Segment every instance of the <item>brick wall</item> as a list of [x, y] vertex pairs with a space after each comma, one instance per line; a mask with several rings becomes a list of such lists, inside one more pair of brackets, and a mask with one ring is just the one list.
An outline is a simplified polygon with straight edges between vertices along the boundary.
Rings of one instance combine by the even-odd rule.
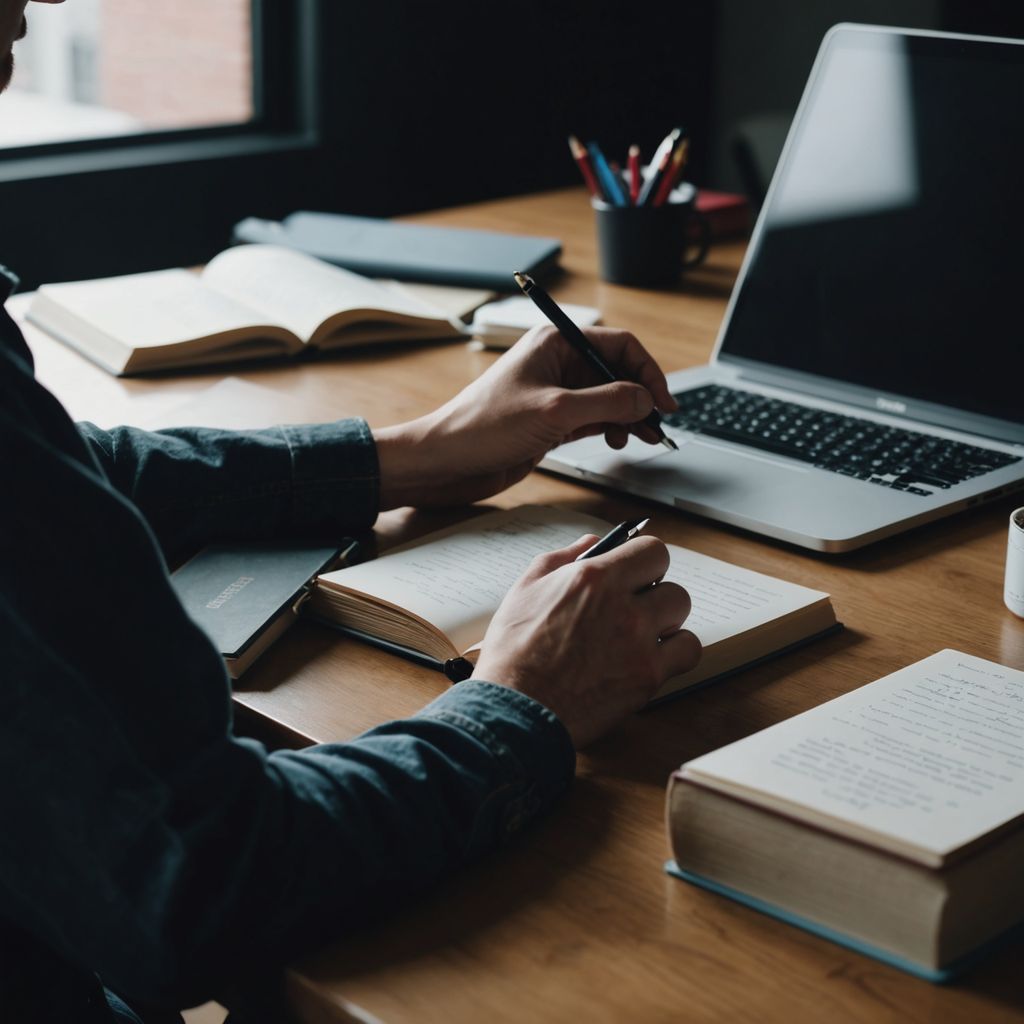
[[150, 128], [169, 128], [243, 122], [252, 116], [250, 0], [101, 0], [99, 34], [98, 103], [134, 115]]

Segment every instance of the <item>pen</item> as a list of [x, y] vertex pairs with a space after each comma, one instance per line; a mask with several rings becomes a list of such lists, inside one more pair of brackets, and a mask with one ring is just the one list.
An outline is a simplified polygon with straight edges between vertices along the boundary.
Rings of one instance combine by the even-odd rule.
[[575, 561], [579, 561], [600, 555], [612, 550], [629, 540], [642, 530], [649, 523], [649, 518], [622, 522], [594, 544], [578, 555]]
[[[589, 362], [605, 382], [611, 383], [619, 380], [579, 328], [541, 287], [527, 274], [517, 271], [513, 275], [518, 285], [560, 332], [567, 342]], [[643, 422], [653, 430], [662, 444], [671, 450], [678, 450], [678, 446], [663, 433], [659, 413], [653, 408]]]

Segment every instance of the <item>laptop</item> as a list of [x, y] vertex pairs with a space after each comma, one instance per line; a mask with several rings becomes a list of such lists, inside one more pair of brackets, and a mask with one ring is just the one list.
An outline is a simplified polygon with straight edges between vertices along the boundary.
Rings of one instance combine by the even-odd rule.
[[822, 43], [748, 248], [709, 365], [672, 373], [668, 379], [681, 411], [666, 418], [666, 430], [679, 446], [678, 454], [632, 440], [617, 454], [594, 437], [556, 448], [541, 465], [547, 470], [625, 491], [806, 548], [828, 552], [849, 550], [1024, 487], [1024, 41], [844, 24], [830, 30]]

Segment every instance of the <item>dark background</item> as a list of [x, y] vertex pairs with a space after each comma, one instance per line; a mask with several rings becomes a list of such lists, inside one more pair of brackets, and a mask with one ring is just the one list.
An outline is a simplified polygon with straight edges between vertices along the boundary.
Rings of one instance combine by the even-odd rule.
[[[0, 258], [20, 272], [25, 285], [203, 262], [228, 244], [231, 224], [247, 214], [278, 218], [295, 209], [325, 209], [387, 216], [579, 182], [565, 142], [568, 133], [600, 141], [608, 156], [622, 158], [629, 143], [637, 141], [648, 155], [671, 126], [683, 124], [692, 138], [690, 176], [698, 185], [734, 190], [764, 187], [823, 33], [834, 22], [855, 21], [1024, 37], [1024, 5], [990, 0], [709, 0], [648, 4], [591, 0], [531, 0], [509, 5], [463, 0], [434, 5], [411, 0], [380, 0], [369, 4], [321, 0], [316, 36], [315, 143], [291, 152], [193, 158], [184, 153], [113, 170], [72, 156], [56, 167], [45, 160], [0, 162], [0, 209], [4, 221]], [[747, 140], [745, 166], [736, 162], [736, 135]]]

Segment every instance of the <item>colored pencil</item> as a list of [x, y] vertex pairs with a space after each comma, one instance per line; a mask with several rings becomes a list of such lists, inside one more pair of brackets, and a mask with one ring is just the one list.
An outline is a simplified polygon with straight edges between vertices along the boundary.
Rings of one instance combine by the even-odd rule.
[[645, 181], [638, 199], [637, 205], [642, 206], [649, 204], [657, 190], [672, 154], [682, 135], [682, 129], [677, 127], [666, 136], [659, 145], [651, 161], [652, 172]]
[[688, 140], [684, 139], [673, 153], [669, 165], [663, 176], [653, 200], [653, 205], [657, 207], [664, 204], [680, 178], [685, 167], [689, 145]]
[[588, 151], [599, 182], [608, 202], [615, 206], [622, 207], [627, 205], [626, 194], [619, 179], [612, 171], [598, 144], [590, 141], [587, 146]]
[[630, 145], [628, 152], [628, 159], [630, 191], [630, 199], [633, 206], [638, 205], [638, 199], [641, 185], [640, 162], [640, 151], [638, 145]]
[[578, 166], [586, 185], [592, 196], [603, 199], [605, 198], [594, 174], [588, 152], [574, 135], [570, 135], [568, 141], [571, 153]]

